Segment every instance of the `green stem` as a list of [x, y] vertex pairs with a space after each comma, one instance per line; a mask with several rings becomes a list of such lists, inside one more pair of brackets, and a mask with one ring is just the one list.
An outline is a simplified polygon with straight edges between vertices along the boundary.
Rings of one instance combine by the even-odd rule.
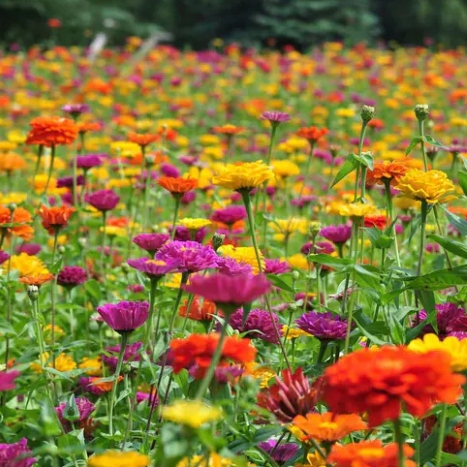
[[[55, 297], [57, 278], [56, 274], [51, 286], [51, 349], [52, 355], [53, 367], [55, 367], [55, 318], [56, 316]], [[56, 266], [55, 265], [55, 260], [58, 240], [59, 228], [55, 228], [54, 235], [53, 249], [52, 258], [52, 267]]]
[[150, 282], [150, 289], [149, 314], [148, 319], [146, 325], [145, 333], [143, 343], [143, 347], [144, 351], [148, 350], [150, 346], [150, 339], [151, 331], [153, 327], [153, 323], [154, 309], [156, 293], [157, 285], [157, 279], [151, 277]]
[[416, 418], [415, 422], [414, 431], [414, 437], [415, 457], [415, 461], [417, 466], [421, 466], [421, 436], [420, 423]]
[[400, 467], [404, 467], [405, 465], [404, 454], [404, 449], [403, 451], [404, 446], [403, 433], [402, 435], [401, 423], [400, 419], [398, 419], [394, 421], [394, 425], [395, 441], [398, 445], [398, 466]]
[[102, 230], [101, 251], [101, 258], [100, 256], [101, 262], [100, 267], [103, 277], [105, 276], [105, 267], [106, 263], [105, 256], [105, 248], [106, 234], [105, 230], [106, 224], [106, 211], [102, 211], [102, 226], [103, 232]]
[[435, 460], [435, 467], [441, 467], [442, 455], [443, 451], [442, 451], [445, 435], [446, 426], [447, 412], [447, 405], [443, 403], [441, 413], [439, 420], [439, 435], [436, 453]]
[[[361, 131], [360, 131], [358, 147], [358, 155], [360, 156], [363, 150], [363, 147], [366, 130], [368, 122], [366, 121], [362, 121]], [[354, 201], [355, 203], [358, 198], [359, 176], [360, 174], [361, 164], [358, 164], [356, 172], [356, 178], [354, 192]], [[362, 189], [363, 191], [363, 186]]]
[[42, 197], [47, 193], [51, 178], [53, 170], [54, 163], [56, 151], [56, 149], [55, 145], [51, 145], [51, 157], [46, 184], [44, 188], [43, 192], [41, 196]]
[[124, 332], [121, 334], [120, 345], [120, 349], [116, 369], [112, 386], [112, 390], [110, 395], [109, 408], [109, 433], [112, 437], [113, 433], [113, 413], [114, 409], [115, 401], [116, 390], [122, 366], [124, 355], [129, 336], [129, 332]]
[[317, 363], [322, 363], [324, 357], [329, 341], [327, 340], [320, 340], [320, 346], [317, 361]]
[[[437, 226], [438, 234], [443, 237], [444, 237], [443, 231], [442, 231], [440, 223], [437, 208], [436, 204], [435, 206], [434, 204], [433, 209], [435, 220]], [[447, 250], [443, 248], [444, 253], [446, 258], [446, 261], [448, 265], [448, 269], [452, 269], [452, 263], [449, 254]]]
[[40, 169], [40, 163], [42, 158], [44, 147], [43, 145], [39, 145], [38, 148], [36, 163], [34, 174], [34, 180], [38, 173], [39, 167]]
[[178, 219], [178, 213], [180, 204], [181, 196], [180, 194], [176, 194], [174, 195], [175, 201], [175, 208], [173, 218], [171, 236], [171, 240], [174, 240], [176, 232], [176, 226]]
[[417, 268], [417, 273], [418, 277], [421, 273], [421, 270], [423, 258], [424, 250], [425, 232], [427, 216], [428, 208], [427, 202], [424, 200], [422, 200], [421, 209], [421, 222], [420, 233], [419, 254]]
[[422, 120], [418, 120], [419, 134], [419, 135], [421, 139], [421, 149], [423, 158], [424, 168], [425, 172], [428, 171], [427, 157], [425, 148], [424, 133], [424, 121]]

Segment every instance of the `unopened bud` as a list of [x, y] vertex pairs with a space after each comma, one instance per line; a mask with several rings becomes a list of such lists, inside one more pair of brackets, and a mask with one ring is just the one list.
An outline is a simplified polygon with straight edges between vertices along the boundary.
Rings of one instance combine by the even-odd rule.
[[416, 117], [419, 121], [423, 121], [426, 120], [429, 114], [429, 108], [428, 104], [419, 104], [415, 106], [415, 113]]
[[[154, 165], [155, 161], [155, 156], [152, 154], [146, 154], [145, 156], [145, 160], [146, 168], [152, 167]], [[149, 173], [148, 176], [150, 176]]]
[[317, 236], [321, 229], [321, 223], [316, 221], [312, 221], [309, 226], [309, 230], [310, 234], [313, 238]]
[[122, 374], [127, 375], [131, 373], [132, 369], [131, 364], [129, 363], [124, 363], [122, 366], [122, 371], [121, 369]]
[[79, 246], [85, 247], [87, 243], [87, 238], [85, 237], [80, 237], [79, 239], [78, 237], [78, 243], [81, 245]]
[[223, 245], [225, 239], [225, 235], [215, 232], [212, 238], [213, 249], [216, 251]]
[[293, 280], [298, 280], [300, 278], [300, 274], [297, 270], [293, 270], [292, 272], [292, 276]]
[[38, 299], [39, 295], [39, 287], [35, 285], [29, 285], [27, 291], [28, 296], [32, 302]]
[[10, 212], [14, 212], [17, 208], [17, 205], [14, 203], [9, 203], [7, 206], [10, 211]]
[[330, 145], [329, 149], [331, 154], [332, 158], [336, 158], [341, 148], [340, 146], [336, 145]]
[[121, 268], [124, 273], [128, 273], [129, 272], [131, 268], [127, 263], [123, 263], [121, 266]]
[[375, 112], [375, 108], [372, 106], [367, 105], [363, 105], [362, 109], [361, 110], [361, 117], [364, 123], [368, 123], [373, 117]]
[[64, 254], [66, 250], [65, 247], [66, 246], [61, 245], [60, 244], [57, 248], [58, 253], [62, 255]]
[[426, 153], [431, 162], [434, 162], [438, 154], [439, 150], [439, 148], [435, 146], [432, 146], [426, 150]]

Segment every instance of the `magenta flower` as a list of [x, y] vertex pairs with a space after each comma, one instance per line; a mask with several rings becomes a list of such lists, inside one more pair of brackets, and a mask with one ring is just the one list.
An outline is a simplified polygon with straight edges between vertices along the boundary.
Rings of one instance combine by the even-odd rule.
[[95, 409], [95, 405], [85, 397], [80, 397], [75, 399], [76, 406], [78, 410], [78, 414], [72, 414], [74, 419], [70, 421], [70, 414], [67, 414], [67, 403], [62, 403], [57, 407], [55, 407], [55, 411], [62, 425], [67, 432], [73, 429], [72, 425], [69, 421], [77, 422], [78, 425], [80, 425], [88, 420]]
[[4, 391], [11, 390], [15, 389], [15, 384], [14, 380], [20, 375], [19, 371], [13, 370], [15, 371], [8, 371], [10, 372], [2, 371], [0, 373], [0, 391]]
[[[105, 352], [106, 353], [102, 356], [103, 362], [114, 370], [116, 369], [118, 360], [118, 355], [120, 351], [121, 346], [122, 345], [118, 344], [114, 346], [106, 347]], [[127, 345], [124, 350], [124, 354], [123, 361], [125, 363], [134, 361], [136, 362], [140, 360], [139, 352], [142, 346], [142, 342], [135, 342], [135, 343]]]
[[130, 259], [127, 261], [128, 265], [137, 270], [145, 274], [149, 278], [158, 280], [166, 274], [173, 272], [177, 269], [178, 263], [174, 261], [169, 262], [154, 260], [147, 258], [141, 258], [137, 259]]
[[279, 259], [265, 259], [265, 274], [272, 274], [276, 275], [286, 273], [290, 271], [290, 268], [287, 262], [283, 261]]
[[158, 252], [155, 257], [156, 260], [163, 261], [169, 263], [178, 263], [177, 271], [184, 273], [189, 273], [198, 272], [203, 270], [217, 267], [219, 258], [212, 247], [203, 245], [197, 242], [191, 241], [181, 242], [183, 241], [172, 241], [165, 244]]
[[[68, 176], [57, 179], [57, 182], [56, 187], [59, 188], [73, 188], [74, 186], [74, 177], [72, 176]], [[76, 178], [76, 186], [82, 186], [85, 184], [85, 180], [83, 175], [78, 175]]]
[[[453, 303], [435, 304], [436, 314], [436, 318], [438, 330], [437, 333], [441, 340], [455, 333], [463, 333], [467, 332], [467, 314], [465, 308]], [[423, 329], [421, 333], [422, 336], [428, 333], [436, 333], [431, 324], [427, 324]], [[418, 314], [419, 321], [423, 321], [427, 318], [427, 314], [425, 310], [421, 310]]]
[[140, 302], [122, 301], [115, 304], [106, 304], [98, 307], [97, 311], [105, 322], [114, 330], [120, 333], [131, 332], [144, 324], [148, 318], [149, 312], [149, 302]]
[[32, 256], [36, 255], [42, 250], [42, 246], [38, 244], [31, 243], [29, 244], [23, 244], [18, 246], [15, 250], [17, 254], [23, 253], [23, 252], [30, 256]]
[[82, 268], [78, 266], [64, 266], [62, 270], [58, 273], [57, 278], [57, 284], [62, 286], [70, 290], [75, 287], [87, 281], [88, 277], [87, 272]]
[[1, 265], [9, 259], [10, 255], [6, 252], [2, 250], [0, 250], [0, 265]]
[[276, 126], [282, 123], [286, 122], [290, 120], [290, 115], [284, 112], [278, 111], [266, 111], [262, 113], [261, 118], [270, 122], [272, 126]]
[[111, 210], [115, 208], [120, 201], [120, 197], [112, 190], [100, 190], [93, 193], [86, 195], [85, 200], [92, 206], [98, 210], [102, 212], [106, 212]]
[[301, 253], [307, 256], [308, 255], [312, 253], [319, 254], [332, 254], [335, 250], [334, 246], [331, 243], [327, 242], [317, 242], [314, 246], [312, 242], [306, 242], [301, 248]]
[[328, 240], [336, 244], [341, 245], [345, 243], [350, 239], [351, 235], [351, 231], [352, 227], [347, 224], [343, 224], [339, 225], [332, 225], [325, 227], [321, 228], [320, 235]]
[[[207, 233], [207, 227], [202, 227], [196, 231], [193, 240], [192, 238], [190, 230], [183, 226], [176, 226], [174, 240], [177, 241], [183, 241], [183, 242], [192, 240], [199, 243], [202, 243]], [[170, 233], [172, 230], [170, 228]]]
[[244, 324], [243, 323], [243, 318], [244, 310], [239, 308], [231, 317], [229, 323], [232, 328], [239, 331], [241, 333], [247, 333], [246, 337], [251, 338], [258, 338], [271, 343], [278, 344], [278, 338], [276, 329], [280, 330], [278, 335], [282, 335], [279, 317], [273, 313], [274, 324], [268, 311], [259, 309], [255, 309], [250, 311]]
[[310, 311], [310, 312], [303, 314], [300, 318], [295, 321], [299, 328], [320, 340], [342, 340], [346, 338], [347, 323], [347, 319], [329, 312], [324, 313], [320, 312]]
[[28, 449], [27, 442], [26, 438], [22, 438], [19, 442], [11, 444], [0, 444], [0, 466], [5, 467], [29, 467], [33, 465], [36, 461], [36, 459], [30, 456], [31, 451]]
[[252, 268], [249, 264], [245, 263], [239, 263], [234, 259], [226, 256], [224, 257], [219, 257], [218, 262], [217, 268], [219, 273], [228, 275], [233, 276], [240, 274], [252, 274]]
[[62, 105], [62, 110], [67, 113], [73, 118], [75, 118], [82, 114], [82, 113], [89, 112], [90, 108], [88, 104], [81, 103], [78, 103], [74, 104], [67, 104], [63, 106]]
[[261, 296], [269, 292], [271, 285], [266, 276], [262, 274], [256, 275], [244, 274], [240, 274], [232, 276], [225, 274], [217, 273], [210, 276], [203, 276], [199, 275], [192, 277], [189, 284], [184, 286], [184, 289], [190, 293], [201, 296], [207, 300], [214, 302], [225, 313], [232, 313], [238, 308], [248, 303], [252, 302]]
[[239, 221], [246, 219], [247, 213], [245, 207], [240, 205], [231, 205], [225, 208], [217, 210], [211, 215], [211, 220], [215, 222], [219, 222], [230, 226]]
[[149, 405], [157, 407], [159, 404], [159, 400], [156, 394], [155, 393], [151, 395], [151, 393], [138, 391], [136, 394], [136, 400], [138, 404], [144, 401], [147, 401]]
[[101, 156], [97, 154], [87, 154], [89, 155], [77, 156], [77, 167], [82, 169], [86, 171], [94, 167], [98, 167], [102, 165], [102, 163]]
[[135, 236], [132, 240], [135, 244], [152, 255], [152, 256], [170, 239], [170, 235], [159, 233], [143, 233]]
[[171, 177], [175, 178], [180, 177], [180, 172], [176, 167], [171, 164], [165, 163], [163, 163], [160, 168], [160, 171], [163, 176]]
[[268, 453], [276, 463], [280, 465], [284, 464], [297, 454], [299, 446], [293, 443], [289, 443], [279, 444], [278, 440], [271, 439], [260, 443], [257, 445]]

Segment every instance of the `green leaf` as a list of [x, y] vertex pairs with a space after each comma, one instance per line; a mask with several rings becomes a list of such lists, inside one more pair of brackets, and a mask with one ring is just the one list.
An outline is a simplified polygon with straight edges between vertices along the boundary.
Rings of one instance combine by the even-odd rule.
[[441, 209], [443, 209], [445, 212], [450, 223], [457, 229], [458, 229], [463, 236], [467, 236], [467, 221], [452, 213], [445, 207], [442, 205], [440, 205]]
[[428, 135], [423, 137], [424, 142], [428, 143], [434, 146], [441, 148], [445, 148], [445, 145], [437, 141], [432, 137]]
[[406, 151], [406, 156], [408, 156], [413, 149], [419, 144], [421, 143], [422, 139], [421, 137], [417, 137], [413, 138]]
[[291, 285], [290, 285], [286, 282], [280, 277], [276, 275], [270, 274], [266, 275], [270, 281], [274, 286], [279, 288], [280, 289], [291, 293], [295, 293], [295, 291]]
[[433, 459], [436, 453], [437, 449], [438, 439], [439, 437], [438, 430], [434, 430], [421, 444], [420, 449], [420, 465], [423, 465]]
[[383, 340], [378, 337], [371, 331], [375, 331], [370, 327], [372, 324], [368, 317], [361, 313], [354, 313], [354, 321], [361, 332], [366, 337], [374, 343], [378, 345], [386, 345], [389, 343]]
[[355, 159], [353, 154], [352, 154], [347, 157], [347, 158], [345, 162], [343, 163], [335, 177], [333, 183], [331, 184], [331, 188], [333, 187], [358, 167], [359, 162]]
[[371, 170], [373, 170], [374, 166], [374, 162], [372, 152], [368, 151], [369, 152], [363, 152], [359, 155], [354, 154], [353, 156], [355, 160], [356, 160], [362, 165], [370, 169]]
[[248, 317], [248, 316], [251, 310], [252, 304], [253, 303], [247, 303], [243, 306], [242, 325], [244, 327]]
[[99, 284], [96, 280], [92, 279], [83, 284], [86, 290], [96, 301], [100, 301], [102, 298], [102, 294], [101, 289]]
[[373, 246], [378, 249], [389, 249], [391, 246], [393, 241], [392, 237], [382, 232], [376, 228], [367, 228], [363, 230], [365, 230], [368, 235]]
[[351, 260], [344, 258], [339, 258], [324, 254], [310, 254], [307, 259], [311, 262], [336, 268], [337, 269], [351, 264]]
[[59, 258], [49, 269], [52, 274], [56, 275], [61, 270], [63, 263], [63, 258]]
[[460, 171], [459, 170], [457, 174], [459, 183], [463, 191], [464, 195], [466, 195], [467, 197], [467, 172]]
[[40, 420], [42, 427], [42, 432], [46, 437], [53, 436], [57, 436], [61, 432], [60, 428], [58, 424], [58, 419], [54, 409], [47, 400], [43, 400], [40, 407]]
[[467, 281], [467, 266], [461, 266], [456, 268], [450, 269], [438, 270], [428, 274], [417, 277], [413, 277], [401, 278], [404, 280], [409, 282], [406, 287], [407, 289], [416, 290], [440, 290], [457, 285], [464, 285]]
[[429, 235], [428, 238], [432, 239], [437, 243], [441, 245], [444, 249], [453, 254], [462, 258], [467, 259], [467, 247], [464, 243], [454, 240], [449, 239], [438, 235]]

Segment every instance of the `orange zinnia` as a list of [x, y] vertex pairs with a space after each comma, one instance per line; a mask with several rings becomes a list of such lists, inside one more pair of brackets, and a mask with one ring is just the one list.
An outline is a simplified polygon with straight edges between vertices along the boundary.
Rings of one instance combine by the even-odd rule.
[[333, 443], [355, 431], [364, 430], [368, 428], [366, 423], [362, 420], [360, 416], [355, 414], [345, 415], [337, 415], [331, 412], [322, 414], [316, 413], [310, 413], [305, 416], [300, 415], [296, 416], [292, 422], [294, 426], [298, 428], [303, 432], [304, 436], [301, 440], [304, 441], [311, 439], [323, 442]]
[[[397, 443], [391, 443], [383, 447], [381, 440], [374, 440], [372, 441], [363, 441], [359, 443], [352, 443], [345, 445], [334, 445], [329, 456], [327, 458], [327, 462], [338, 467], [391, 467], [398, 466], [398, 447]], [[406, 459], [414, 455], [414, 450], [408, 445], [403, 446], [405, 462], [404, 467], [416, 467], [416, 462]]]
[[33, 238], [34, 230], [31, 226], [27, 225], [28, 223], [32, 222], [31, 214], [26, 209], [19, 207], [15, 209], [12, 214], [9, 208], [0, 205], [0, 234], [4, 235], [12, 234], [23, 239], [23, 240], [28, 241]]
[[63, 206], [59, 207], [53, 207], [49, 208], [43, 205], [42, 205], [38, 212], [42, 219], [42, 226], [46, 229], [52, 234], [56, 232], [66, 226], [71, 215], [76, 209], [72, 207]]
[[[219, 340], [219, 334], [215, 333], [206, 335], [202, 334], [192, 334], [186, 338], [172, 340], [170, 344], [170, 352], [171, 364], [175, 374], [179, 373], [182, 369], [186, 369], [190, 370], [190, 374], [196, 379], [203, 379], [210, 364]], [[254, 361], [256, 354], [256, 350], [250, 343], [250, 339], [243, 339], [237, 336], [230, 336], [225, 339], [219, 364], [218, 367], [228, 367], [230, 363], [237, 365], [244, 365]]]
[[185, 300], [183, 304], [179, 310], [179, 315], [183, 317], [189, 316], [188, 318], [198, 321], [205, 321], [212, 320], [212, 315], [216, 314], [216, 305], [212, 302], [205, 300], [200, 304], [200, 296], [195, 296], [190, 306], [188, 313], [187, 314], [188, 300]]
[[128, 135], [128, 140], [131, 142], [138, 144], [141, 148], [145, 148], [146, 146], [159, 140], [160, 140], [160, 136], [156, 134], [139, 134], [132, 132], [131, 131]]
[[20, 278], [19, 281], [27, 285], [34, 285], [38, 287], [51, 280], [54, 278], [54, 275], [50, 273], [44, 273], [46, 274], [42, 274], [27, 276]]
[[98, 131], [101, 129], [101, 125], [99, 123], [93, 122], [79, 122], [75, 125], [77, 125], [78, 131], [80, 134], [84, 134], [88, 132], [94, 131]]
[[386, 421], [399, 419], [402, 409], [417, 417], [423, 417], [435, 403], [455, 403], [460, 393], [460, 387], [465, 381], [465, 377], [454, 374], [451, 370], [451, 357], [447, 352], [435, 350], [424, 354], [419, 354], [403, 346], [393, 347], [386, 346], [376, 350], [361, 349], [343, 357], [335, 364], [327, 368], [324, 375], [324, 386], [321, 395], [334, 413], [368, 413], [368, 420], [371, 427], [379, 425]]
[[70, 119], [57, 117], [37, 117], [30, 122], [31, 129], [27, 135], [26, 144], [35, 144], [49, 147], [59, 145], [65, 145], [70, 144], [78, 137], [78, 128], [74, 121]]
[[310, 126], [312, 127], [303, 127], [301, 128], [296, 132], [297, 136], [302, 137], [306, 139], [312, 143], [315, 143], [324, 136], [330, 132], [327, 128], [322, 128], [320, 129], [314, 126]]
[[374, 164], [374, 169], [367, 172], [366, 184], [369, 186], [376, 184], [382, 185], [386, 183], [395, 184], [410, 168], [410, 161], [408, 158], [404, 160], [386, 161], [376, 161]]
[[229, 135], [235, 135], [240, 133], [244, 131], [246, 129], [243, 127], [238, 127], [234, 125], [230, 124], [225, 124], [227, 125], [213, 127], [213, 130], [215, 133]]
[[0, 172], [5, 172], [9, 173], [15, 171], [23, 169], [26, 165], [25, 161], [22, 157], [15, 153], [4, 153], [0, 154]]
[[181, 177], [169, 177], [163, 176], [158, 179], [157, 183], [173, 195], [182, 195], [198, 187], [198, 180], [189, 177], [185, 178]]

